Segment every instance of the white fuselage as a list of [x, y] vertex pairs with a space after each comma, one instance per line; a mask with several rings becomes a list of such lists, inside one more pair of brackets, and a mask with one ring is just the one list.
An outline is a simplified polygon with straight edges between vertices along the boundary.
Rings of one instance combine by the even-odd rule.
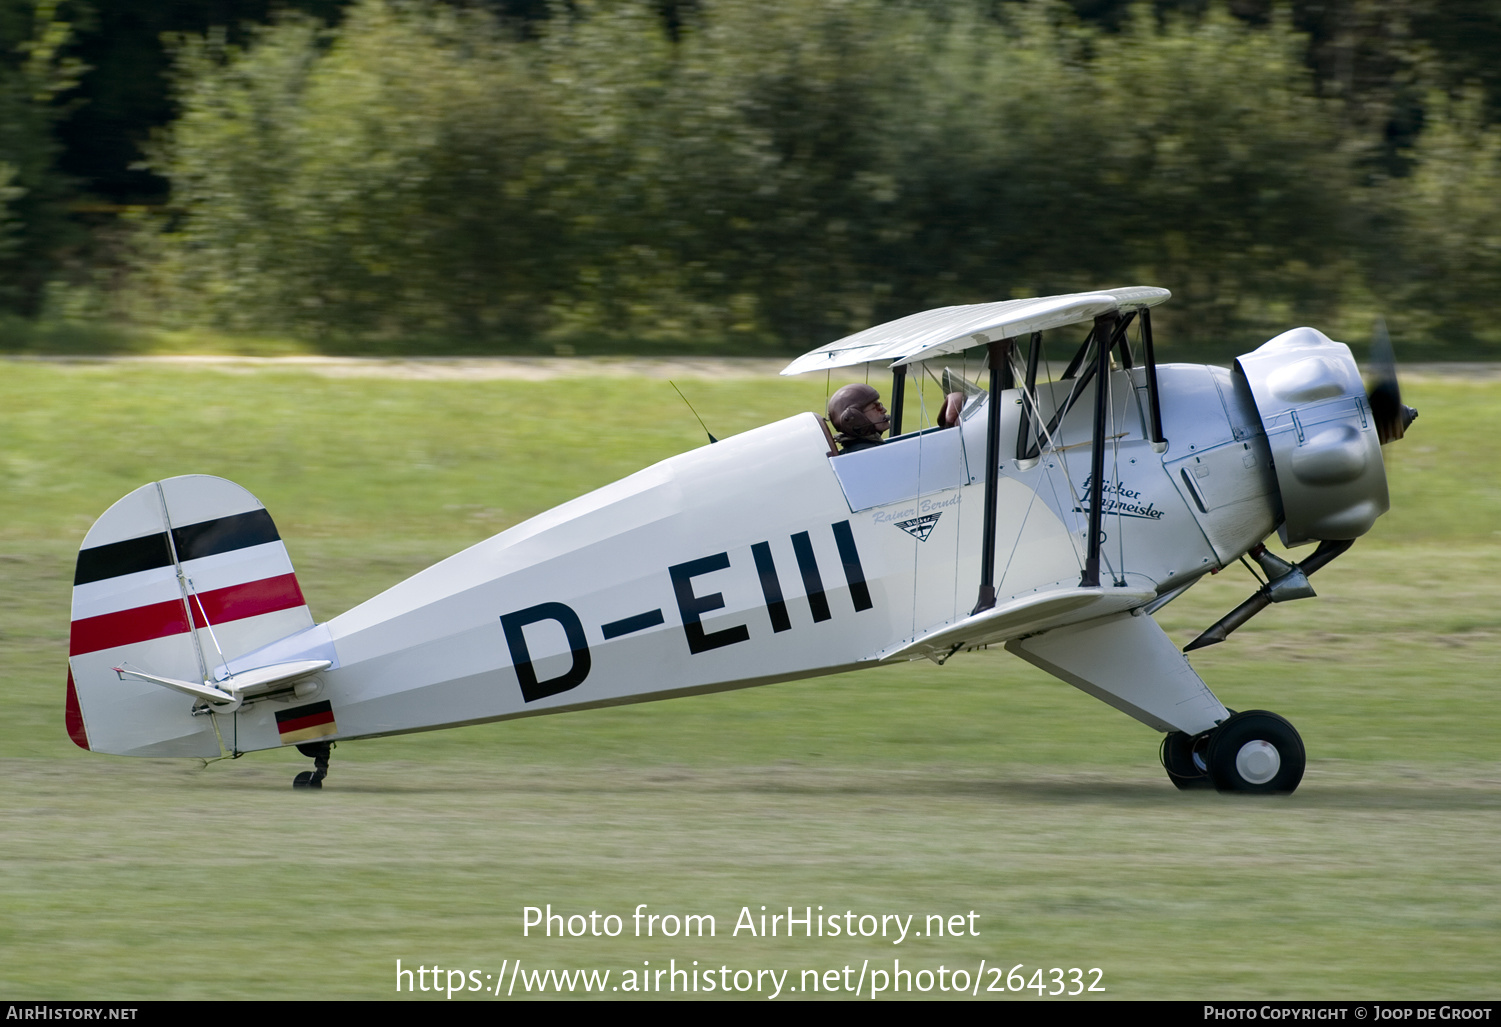
[[[741, 687], [876, 664], [883, 650], [969, 615], [979, 584], [985, 472], [985, 403], [972, 401], [959, 428], [906, 435], [869, 450], [831, 458], [819, 419], [806, 413], [671, 458], [478, 543], [334, 619], [230, 662], [232, 670], [297, 659], [329, 659], [311, 694], [331, 704], [339, 738], [378, 735]], [[1254, 405], [1227, 370], [1190, 365], [1159, 367], [1166, 450], [1156, 451], [1144, 430], [1145, 382], [1141, 370], [1112, 373], [1103, 510], [1102, 582], [1163, 595], [1234, 559], [1272, 532], [1281, 518], [1276, 483]], [[1030, 468], [1015, 460], [1022, 394], [1003, 393], [995, 588], [1000, 599], [1077, 582], [1085, 551], [1092, 400], [1081, 396]], [[219, 719], [221, 735], [242, 751], [279, 746], [275, 711], [304, 699], [251, 702]], [[1072, 383], [1039, 387], [1044, 422]]]

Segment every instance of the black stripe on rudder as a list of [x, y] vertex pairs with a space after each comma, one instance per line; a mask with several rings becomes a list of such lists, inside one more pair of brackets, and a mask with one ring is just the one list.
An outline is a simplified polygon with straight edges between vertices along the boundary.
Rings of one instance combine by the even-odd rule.
[[855, 610], [858, 612], [872, 608], [873, 604], [860, 561], [850, 522], [846, 520], [832, 525]]
[[789, 613], [784, 599], [771, 550], [768, 542], [761, 542], [752, 545], [752, 551], [774, 633], [790, 630], [791, 626]]
[[178, 527], [172, 530], [179, 560], [184, 561], [202, 558], [276, 541], [281, 539], [270, 516], [263, 507], [255, 510]]
[[80, 550], [76, 566], [74, 586], [172, 565], [165, 532], [161, 532]]
[[[173, 528], [173, 538], [179, 559], [184, 561], [216, 555], [279, 540], [279, 535], [268, 512], [261, 509]], [[80, 551], [75, 572], [74, 586], [171, 565], [171, 554], [164, 532], [101, 545]]]
[[831, 614], [808, 532], [801, 532], [791, 536], [813, 619], [815, 623], [831, 619]]

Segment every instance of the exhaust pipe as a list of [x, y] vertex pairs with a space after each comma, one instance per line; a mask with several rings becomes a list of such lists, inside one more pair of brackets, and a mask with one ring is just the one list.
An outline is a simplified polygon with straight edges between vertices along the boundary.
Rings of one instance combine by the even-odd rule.
[[1272, 603], [1312, 597], [1316, 595], [1306, 578], [1347, 551], [1353, 544], [1353, 540], [1324, 540], [1308, 558], [1296, 564], [1290, 564], [1266, 550], [1265, 545], [1259, 544], [1248, 553], [1262, 566], [1270, 579], [1263, 587], [1200, 635], [1183, 650], [1188, 652], [1224, 641], [1230, 634]]

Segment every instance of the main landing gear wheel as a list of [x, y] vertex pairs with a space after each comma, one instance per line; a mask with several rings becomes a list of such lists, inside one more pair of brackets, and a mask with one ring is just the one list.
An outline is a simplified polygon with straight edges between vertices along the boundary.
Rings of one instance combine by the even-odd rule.
[[1161, 761], [1171, 781], [1180, 790], [1211, 789], [1213, 785], [1208, 773], [1207, 757], [1208, 735], [1191, 736], [1179, 730], [1168, 734], [1163, 739], [1160, 750]]
[[1286, 719], [1266, 711], [1251, 710], [1237, 713], [1222, 723], [1209, 737], [1207, 765], [1209, 779], [1219, 791], [1264, 794], [1292, 793], [1297, 787], [1305, 771], [1306, 755], [1300, 736]]

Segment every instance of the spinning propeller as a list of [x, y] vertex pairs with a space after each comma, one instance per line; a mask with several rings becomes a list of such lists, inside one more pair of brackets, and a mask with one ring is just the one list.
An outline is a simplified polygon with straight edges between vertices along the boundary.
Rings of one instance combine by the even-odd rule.
[[1367, 386], [1368, 399], [1381, 445], [1404, 437], [1406, 428], [1418, 417], [1418, 410], [1402, 404], [1396, 370], [1393, 348], [1383, 319], [1378, 319], [1374, 329], [1370, 360], [1371, 370]]

